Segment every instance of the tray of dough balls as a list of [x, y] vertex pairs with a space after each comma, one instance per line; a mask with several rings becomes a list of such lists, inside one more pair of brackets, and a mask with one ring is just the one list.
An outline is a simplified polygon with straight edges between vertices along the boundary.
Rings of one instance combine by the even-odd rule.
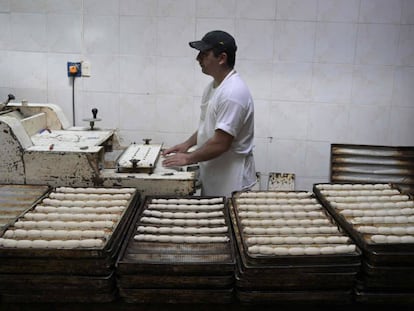
[[360, 251], [353, 242], [334, 221], [315, 197], [312, 192], [302, 191], [253, 191], [249, 192], [234, 192], [232, 198], [236, 223], [239, 234], [236, 238], [245, 265], [270, 264], [283, 265], [302, 265], [351, 264], [360, 264]]
[[228, 212], [225, 207], [225, 197], [189, 197], [147, 196], [143, 207], [129, 233], [128, 242], [124, 246], [117, 264], [117, 272], [122, 273], [129, 273], [155, 271], [159, 273], [183, 273], [181, 272], [227, 274], [233, 272], [235, 261], [229, 225], [229, 219]]
[[[82, 272], [100, 274], [99, 269], [107, 270], [111, 263], [114, 264], [116, 254], [119, 253], [121, 241], [130, 221], [130, 217], [135, 210], [139, 200], [139, 195], [135, 188], [83, 188], [57, 187], [30, 209], [18, 217], [16, 221], [8, 226], [0, 237], [0, 261], [5, 262], [15, 262], [20, 260], [23, 265], [18, 267], [18, 273], [43, 273], [48, 272], [52, 273], [61, 272], [75, 273]], [[37, 263], [29, 266], [22, 263], [35, 262]], [[102, 261], [96, 263], [89, 259], [98, 259]], [[17, 265], [8, 265], [9, 269]], [[97, 272], [91, 268], [98, 268]]]
[[0, 236], [4, 230], [10, 223], [14, 223], [17, 218], [23, 213], [29, 209], [48, 192], [51, 188], [47, 186], [37, 185], [17, 185], [1, 184], [0, 187]]
[[331, 212], [332, 214], [354, 238], [363, 250], [378, 253], [388, 254], [401, 252], [406, 253], [414, 253], [414, 199], [407, 194], [403, 194], [398, 188], [391, 184], [316, 184], [314, 187], [314, 192]]
[[[327, 264], [323, 263], [317, 264], [313, 263], [308, 265], [291, 263], [287, 264], [251, 264], [247, 262], [245, 258], [243, 246], [239, 238], [238, 244], [238, 250], [241, 255], [236, 256], [236, 264], [235, 283], [238, 290], [246, 293], [246, 291], [279, 291], [283, 292], [290, 291], [304, 297], [310, 297], [309, 291], [306, 296], [302, 291], [307, 290], [318, 291], [318, 295], [324, 296], [324, 290], [349, 291], [353, 285], [361, 264], [359, 260], [352, 263], [344, 263], [340, 264], [331, 262]], [[231, 201], [229, 203], [230, 214], [236, 238], [240, 237], [233, 207]]]

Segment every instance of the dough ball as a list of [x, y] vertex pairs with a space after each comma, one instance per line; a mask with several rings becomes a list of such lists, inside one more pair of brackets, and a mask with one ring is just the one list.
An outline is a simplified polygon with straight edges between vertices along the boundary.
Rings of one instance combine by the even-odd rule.
[[333, 254], [335, 253], [335, 249], [334, 247], [326, 246], [327, 247], [322, 247], [320, 248], [321, 254]]
[[28, 248], [32, 247], [32, 241], [30, 240], [18, 240], [16, 243], [16, 247], [19, 248]]
[[289, 255], [304, 255], [305, 253], [305, 252], [304, 248], [300, 247], [293, 247], [289, 248]]
[[32, 247], [35, 248], [46, 249], [48, 246], [48, 241], [44, 240], [39, 240], [40, 239], [36, 240], [33, 240], [32, 243]]
[[386, 243], [387, 241], [387, 239], [385, 235], [373, 235], [372, 237], [371, 235], [371, 240], [375, 243]]
[[320, 253], [320, 248], [316, 247], [305, 247], [304, 250], [305, 254], [308, 255], [319, 255]]

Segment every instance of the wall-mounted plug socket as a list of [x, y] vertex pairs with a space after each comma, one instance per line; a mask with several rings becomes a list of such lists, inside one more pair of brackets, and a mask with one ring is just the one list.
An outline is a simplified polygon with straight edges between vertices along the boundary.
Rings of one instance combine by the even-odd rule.
[[67, 71], [68, 77], [79, 77], [82, 75], [81, 66], [81, 62], [67, 62]]
[[90, 77], [91, 75], [91, 66], [90, 62], [86, 61], [82, 61], [81, 64], [81, 73], [82, 77]]

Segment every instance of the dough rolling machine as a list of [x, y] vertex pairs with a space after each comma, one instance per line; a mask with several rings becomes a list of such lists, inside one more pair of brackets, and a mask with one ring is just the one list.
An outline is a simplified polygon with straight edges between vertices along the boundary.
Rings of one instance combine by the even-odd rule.
[[81, 187], [134, 187], [143, 195], [163, 194], [170, 195], [187, 195], [195, 192], [196, 176], [194, 171], [172, 169], [162, 167], [161, 144], [150, 144], [150, 139], [146, 139], [142, 144], [132, 144], [128, 147], [120, 145], [116, 129], [101, 129], [96, 126], [96, 122], [102, 120], [97, 117], [97, 109], [92, 110], [93, 118], [82, 120], [89, 122], [87, 127], [71, 126], [60, 107], [54, 104], [36, 103], [9, 103], [10, 99], [0, 107], [0, 141], [3, 149], [0, 155], [0, 183], [7, 184], [22, 184]]

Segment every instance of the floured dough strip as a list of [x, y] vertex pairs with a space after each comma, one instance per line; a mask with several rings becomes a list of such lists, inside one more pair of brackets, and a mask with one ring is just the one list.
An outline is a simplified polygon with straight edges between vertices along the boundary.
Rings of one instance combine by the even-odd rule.
[[401, 192], [397, 189], [373, 189], [371, 190], [322, 190], [321, 193], [326, 196], [328, 197], [332, 197], [339, 196], [337, 197], [352, 196], [376, 196], [381, 195], [379, 196], [390, 195], [397, 195]]
[[396, 243], [414, 243], [414, 236], [408, 235], [401, 236], [393, 235], [375, 235], [371, 236], [371, 241], [375, 243], [385, 243], [389, 244]]
[[140, 220], [141, 223], [145, 223], [162, 225], [189, 226], [215, 225], [223, 225], [225, 224], [225, 220], [221, 218], [217, 219], [170, 219], [166, 218], [146, 217], [142, 217]]
[[115, 214], [108, 214], [86, 213], [78, 213], [80, 214], [72, 213], [47, 213], [31, 212], [27, 212], [23, 217], [23, 219], [28, 220], [33, 220], [37, 221], [44, 220], [50, 220], [73, 221], [99, 221], [104, 220], [115, 221], [119, 219], [119, 215]]
[[159, 210], [167, 210], [188, 211], [210, 211], [221, 210], [224, 208], [224, 204], [206, 204], [200, 205], [194, 204], [182, 205], [184, 204], [179, 205], [175, 204], [160, 204], [156, 203], [158, 204], [148, 204], [148, 205], [147, 209], [150, 210], [154, 209]]
[[299, 192], [291, 191], [249, 191], [247, 192], [243, 192], [239, 194], [240, 199], [241, 198], [303, 198], [310, 197], [314, 194], [311, 192], [303, 192], [297, 191]]
[[27, 230], [25, 229], [8, 229], [4, 234], [4, 238], [15, 239], [28, 239], [32, 240], [39, 239], [53, 240], [82, 239], [101, 238], [105, 238], [109, 235], [102, 230], [60, 230], [42, 229], [44, 230], [32, 229]]
[[129, 200], [131, 196], [131, 193], [111, 194], [106, 194], [84, 193], [67, 193], [53, 192], [49, 194], [49, 198], [53, 199], [64, 200], [119, 200]]
[[338, 209], [388, 209], [409, 208], [413, 208], [414, 206], [414, 201], [401, 201], [399, 202], [371, 202], [349, 203], [344, 203], [330, 202], [330, 204], [334, 207]]
[[388, 235], [386, 234], [399, 235], [414, 235], [414, 226], [361, 226], [356, 229], [360, 232], [367, 234], [381, 234]]
[[84, 188], [80, 187], [76, 188], [68, 187], [58, 187], [54, 190], [57, 192], [68, 193], [82, 193], [103, 194], [110, 194], [131, 193], [135, 193], [136, 189], [134, 188], [88, 188]]
[[291, 198], [287, 199], [279, 198], [238, 198], [236, 201], [238, 205], [241, 204], [273, 204], [277, 205], [288, 204], [313, 204], [318, 203], [316, 199], [314, 198]]
[[414, 209], [410, 208], [405, 208], [403, 209], [378, 209], [380, 210], [372, 209], [366, 210], [348, 209], [340, 211], [340, 214], [342, 214], [345, 216], [359, 217], [364, 216], [393, 216], [410, 215], [414, 215]]
[[268, 244], [272, 245], [285, 244], [347, 244], [351, 241], [348, 237], [340, 235], [330, 235], [326, 236], [289, 236], [285, 237], [281, 236], [263, 237], [249, 237], [246, 241], [248, 245], [253, 245], [260, 244], [258, 245]]
[[138, 226], [137, 232], [142, 233], [149, 233], [154, 234], [152, 233], [168, 234], [170, 233], [175, 234], [208, 234], [225, 233], [228, 231], [227, 227], [222, 227], [224, 226], [218, 227], [180, 227], [176, 226], [170, 227], [164, 227], [144, 226]]
[[319, 184], [315, 186], [319, 189], [349, 190], [357, 190], [357, 189], [361, 190], [382, 189], [391, 189], [391, 185], [389, 184], [337, 184], [333, 183], [335, 184]]
[[101, 248], [104, 242], [99, 239], [72, 240], [22, 240], [6, 239], [0, 238], [0, 246], [10, 248], [33, 248], [62, 249], [85, 248]]
[[281, 235], [302, 234], [316, 234], [339, 233], [338, 228], [334, 226], [314, 226], [312, 227], [246, 227], [242, 230], [247, 234], [258, 235]]
[[144, 216], [152, 217], [165, 218], [173, 218], [190, 219], [209, 218], [224, 217], [224, 215], [222, 211], [207, 212], [162, 212], [154, 210], [145, 210], [143, 213]]
[[276, 219], [242, 219], [241, 222], [243, 226], [260, 227], [268, 227], [293, 226], [297, 224], [303, 226], [310, 226], [327, 224], [331, 224], [329, 220], [325, 217], [326, 218], [318, 218], [314, 219], [310, 218], [300, 219], [287, 219], [289, 218], [283, 219], [284, 218]]
[[198, 199], [185, 199], [187, 198], [176, 199], [170, 198], [172, 199], [155, 198], [151, 199], [151, 203], [164, 204], [214, 204], [223, 203], [223, 198], [218, 198]]
[[383, 223], [391, 224], [412, 223], [414, 223], [414, 216], [371, 216], [362, 216], [364, 217], [360, 217], [350, 218], [347, 220], [353, 224], [385, 224]]
[[310, 211], [321, 210], [322, 206], [320, 204], [314, 203], [316, 204], [301, 204], [291, 205], [287, 204], [277, 205], [271, 204], [273, 205], [263, 204], [242, 204], [238, 205], [238, 210], [241, 211], [254, 211], [258, 212], [263, 211]]
[[260, 212], [252, 211], [244, 212], [242, 211], [238, 213], [241, 218], [263, 218], [267, 219], [272, 218], [308, 218], [323, 217], [325, 216], [324, 212], [320, 211], [289, 211], [277, 212], [279, 211], [273, 212]]
[[390, 202], [405, 201], [409, 200], [409, 196], [407, 195], [400, 194], [398, 195], [389, 195], [367, 196], [350, 196], [336, 197], [332, 197], [330, 200], [334, 202], [340, 203], [347, 202]]
[[82, 221], [78, 222], [74, 221], [66, 221], [68, 222], [60, 221], [25, 221], [19, 220], [13, 225], [17, 228], [32, 229], [44, 229], [48, 228], [57, 229], [92, 229], [111, 228], [114, 226], [114, 222], [110, 221]]
[[304, 247], [300, 246], [288, 247], [256, 245], [248, 247], [248, 252], [252, 254], [271, 255], [316, 255], [335, 254], [339, 254], [352, 253], [356, 251], [356, 247], [353, 243], [348, 245], [324, 246], [319, 247], [313, 246]]
[[125, 206], [129, 203], [128, 202], [127, 200], [109, 200], [105, 201], [83, 200], [85, 201], [79, 200], [75, 201], [67, 200], [60, 200], [45, 198], [42, 202], [44, 205], [57, 206], [79, 207], [96, 207], [117, 206]]
[[127, 208], [124, 206], [98, 207], [75, 207], [53, 206], [49, 206], [37, 205], [35, 209], [36, 212], [43, 213], [75, 213], [73, 214], [80, 213], [78, 214], [85, 213], [94, 213], [99, 214], [103, 213], [110, 214], [118, 214], [125, 210]]
[[178, 243], [219, 243], [228, 242], [229, 238], [226, 236], [194, 236], [172, 235], [162, 235], [142, 234], [138, 234], [133, 237], [135, 241], [155, 242]]

